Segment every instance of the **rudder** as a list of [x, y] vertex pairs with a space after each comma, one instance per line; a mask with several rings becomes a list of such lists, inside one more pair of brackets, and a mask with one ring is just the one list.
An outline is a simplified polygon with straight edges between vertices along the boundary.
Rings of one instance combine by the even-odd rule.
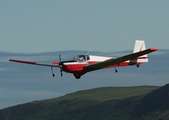
[[[134, 48], [133, 53], [139, 52], [145, 50], [146, 50], [146, 46], [144, 40], [137, 40], [136, 39]], [[142, 56], [140, 56], [137, 60], [137, 62], [142, 62], [140, 63], [147, 62], [148, 62], [148, 55], [146, 54]]]

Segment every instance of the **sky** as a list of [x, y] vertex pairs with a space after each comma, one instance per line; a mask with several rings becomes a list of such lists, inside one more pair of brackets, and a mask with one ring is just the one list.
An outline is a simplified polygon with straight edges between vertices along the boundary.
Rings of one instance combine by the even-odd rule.
[[[96, 87], [117, 86], [131, 86], [150, 85], [161, 86], [167, 84], [169, 81], [169, 77], [168, 73], [169, 69], [168, 65], [169, 53], [168, 47], [169, 43], [169, 13], [168, 15], [169, 7], [169, 1], [167, 0], [160, 1], [156, 0], [143, 0], [139, 1], [129, 0], [89, 0], [82, 1], [82, 0], [59, 0], [28, 0], [30, 1], [22, 0], [1, 0], [0, 3], [0, 66], [0, 109], [15, 105], [38, 100], [53, 98], [80, 90], [96, 88]], [[16, 63], [12, 63], [7, 60], [12, 59], [22, 59], [40, 62], [50, 63], [54, 61], [58, 61], [58, 55], [61, 54], [63, 60], [69, 60], [74, 56], [80, 54], [86, 54], [88, 50], [91, 50], [90, 54], [96, 55], [115, 56], [125, 55], [132, 52], [136, 38], [145, 40], [146, 46], [147, 48], [152, 47], [160, 48], [160, 51], [156, 52], [150, 54], [149, 62], [141, 66], [139, 69], [135, 67], [126, 67], [118, 68], [119, 73], [115, 73], [113, 69], [98, 70], [84, 75], [80, 80], [76, 80], [73, 75], [64, 73], [64, 77], [60, 77], [59, 69], [54, 68], [54, 70], [56, 77], [52, 78], [50, 67], [32, 66]]]
[[76, 50], [89, 50], [105, 52], [111, 52], [125, 50], [130, 50], [133, 48], [133, 44], [136, 39], [141, 39], [145, 40], [147, 45], [151, 47], [158, 47], [162, 49], [168, 49], [169, 39], [169, 13], [168, 15], [169, 7], [168, 8], [169, 0], [158, 1], [160, 0], [143, 0], [139, 1], [129, 0], [91, 0], [84, 0], [86, 1], [78, 0], [47, 0], [28, 0], [30, 1], [22, 0], [1, 0], [0, 3], [0, 51], [14, 52], [19, 53], [28, 53], [49, 52], [53, 51]]

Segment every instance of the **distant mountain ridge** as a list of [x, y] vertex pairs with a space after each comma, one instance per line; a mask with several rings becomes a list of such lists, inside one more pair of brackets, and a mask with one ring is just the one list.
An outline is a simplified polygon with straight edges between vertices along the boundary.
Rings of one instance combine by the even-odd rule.
[[[79, 50], [81, 51], [77, 50], [64, 50], [66, 51], [62, 50], [64, 51], [58, 51], [44, 52], [39, 52], [35, 53], [37, 52], [33, 53], [21, 53], [23, 52], [19, 53], [13, 52], [0, 51], [0, 53], [2, 56], [5, 55], [29, 55], [40, 54], [38, 55], [43, 54], [59, 54], [64, 53], [65, 54], [74, 53], [72, 54], [76, 53], [75, 54], [81, 53], [80, 54], [84, 53], [82, 54], [87, 54], [88, 52], [88, 50]], [[99, 53], [103, 54], [101, 53], [106, 54], [121, 53], [125, 53], [128, 52], [126, 53], [133, 52], [132, 50], [128, 50], [116, 51], [105, 52], [99, 51], [91, 51], [93, 50], [89, 51], [89, 54], [101, 54]], [[156, 53], [160, 52], [161, 54], [161, 52], [165, 54], [165, 53], [169, 53], [169, 49], [159, 49], [161, 50], [154, 52]]]
[[[50, 60], [54, 60], [52, 59], [58, 60], [58, 57], [60, 53], [61, 55], [64, 60], [71, 59], [75, 56], [81, 54], [86, 54], [89, 52], [87, 51], [70, 50], [65, 50], [67, 51], [58, 51], [48, 52], [32, 53], [18, 53], [8, 52], [0, 51], [0, 58], [1, 58], [0, 60], [1, 62], [1, 59], [5, 59], [5, 57], [7, 62], [9, 59], [10, 58], [14, 58], [12, 57], [17, 58], [24, 59], [26, 57], [28, 59], [32, 58], [42, 61], [40, 60], [44, 60], [43, 56], [44, 57], [46, 58], [44, 59]], [[89, 54], [91, 55], [106, 56], [115, 57], [119, 57], [124, 55], [129, 54], [133, 52], [132, 50], [128, 50], [124, 51], [120, 51], [108, 52], [94, 51], [90, 51]], [[154, 55], [160, 55], [167, 54], [167, 55], [169, 54], [169, 50], [167, 49], [160, 49], [160, 50], [153, 53], [152, 54], [152, 55], [156, 54]], [[37, 59], [38, 58], [40, 59]]]
[[80, 91], [73, 93], [57, 98], [39, 101], [36, 101], [0, 110], [0, 119], [7, 120], [38, 120], [53, 119], [57, 119], [61, 120], [62, 119], [67, 120], [65, 119], [74, 120], [79, 119], [84, 120], [82, 119], [95, 120], [112, 120], [116, 119], [131, 120], [143, 120], [147, 119], [152, 120], [156, 120], [160, 119], [162, 120], [169, 119], [169, 84], [162, 87], [145, 86], [131, 87], [109, 87], [99, 88], [88, 90]]

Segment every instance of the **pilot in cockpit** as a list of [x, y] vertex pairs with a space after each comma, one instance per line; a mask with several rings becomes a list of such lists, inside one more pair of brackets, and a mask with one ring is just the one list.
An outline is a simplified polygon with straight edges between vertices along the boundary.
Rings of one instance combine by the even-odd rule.
[[79, 56], [79, 61], [84, 61], [84, 60], [83, 56]]
[[80, 56], [75, 56], [73, 59], [77, 61], [82, 62], [86, 61], [86, 56], [84, 55], [78, 55]]

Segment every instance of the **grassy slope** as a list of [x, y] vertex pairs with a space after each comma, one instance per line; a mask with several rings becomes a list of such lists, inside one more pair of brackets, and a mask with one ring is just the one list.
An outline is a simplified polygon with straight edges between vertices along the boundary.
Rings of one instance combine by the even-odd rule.
[[[135, 99], [134, 99], [130, 97], [140, 96], [148, 93], [153, 90], [158, 88], [159, 87], [147, 86], [139, 86], [137, 87], [109, 87], [99, 88], [88, 90], [79, 91], [74, 93], [68, 94], [64, 96], [57, 98], [32, 102], [21, 105], [19, 105], [9, 108], [0, 111], [0, 119], [2, 119], [6, 120], [7, 118], [15, 120], [14, 115], [16, 119], [17, 120], [19, 116], [22, 120], [23, 119], [23, 115], [25, 120], [30, 120], [28, 119], [34, 120], [34, 119], [38, 120], [42, 120], [47, 117], [49, 119], [57, 118], [60, 119], [67, 119], [73, 118], [70, 116], [74, 115], [73, 119], [82, 119], [85, 115], [85, 118], [98, 119], [98, 115], [99, 111], [100, 112], [100, 116], [104, 116], [103, 117], [99, 119], [106, 119], [105, 116], [110, 115], [111, 115], [111, 118], [115, 115], [118, 115], [122, 110], [121, 117], [124, 115], [126, 119], [127, 118], [129, 112], [136, 103], [134, 103]], [[121, 111], [116, 111], [119, 110]], [[116, 116], [114, 117], [117, 118]]]
[[80, 91], [74, 93], [68, 94], [64, 96], [58, 98], [50, 99], [50, 101], [58, 102], [64, 100], [82, 99], [89, 99], [97, 101], [103, 101], [112, 100], [116, 100], [114, 99], [119, 100], [124, 99], [129, 97], [138, 96], [149, 93], [151, 91], [158, 88], [159, 87], [153, 86], [137, 86], [135, 87], [110, 87], [98, 88], [86, 90]]

